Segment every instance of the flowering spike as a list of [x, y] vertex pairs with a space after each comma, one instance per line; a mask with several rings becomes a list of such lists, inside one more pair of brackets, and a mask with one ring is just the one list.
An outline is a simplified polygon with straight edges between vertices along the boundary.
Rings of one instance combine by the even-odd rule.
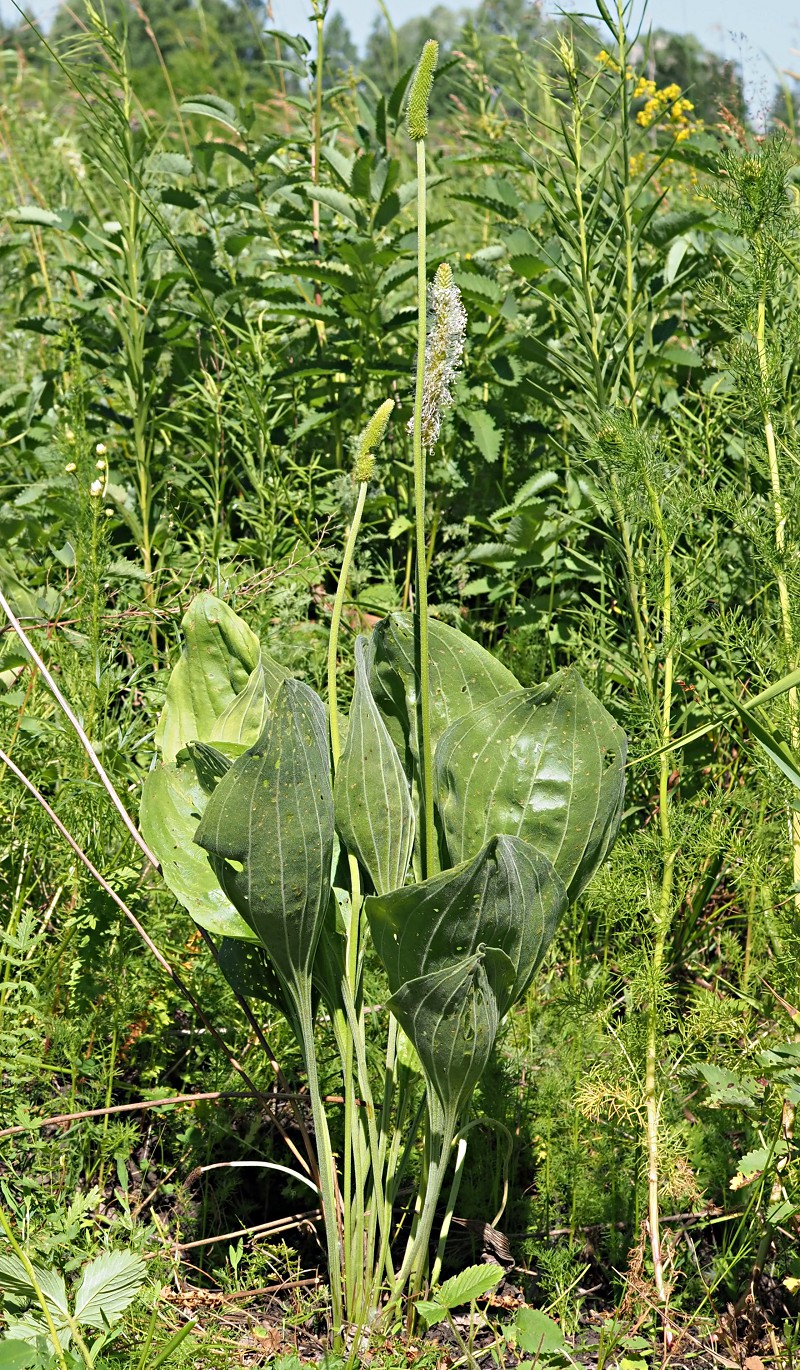
[[437, 65], [439, 44], [436, 40], [430, 39], [424, 45], [410, 88], [407, 116], [407, 126], [410, 137], [415, 141], [425, 139], [428, 131], [428, 108], [435, 70]]
[[[450, 266], [443, 262], [437, 269], [434, 280], [428, 291], [428, 313], [429, 323], [426, 347], [421, 421], [422, 443], [429, 449], [435, 445], [439, 435], [443, 412], [454, 403], [451, 388], [461, 364], [465, 339], [467, 316]], [[413, 416], [409, 423], [409, 432], [413, 432]]]
[[375, 465], [374, 450], [381, 442], [385, 434], [389, 418], [394, 407], [394, 400], [388, 399], [375, 412], [355, 442], [354, 461], [354, 478], [357, 484], [371, 480]]

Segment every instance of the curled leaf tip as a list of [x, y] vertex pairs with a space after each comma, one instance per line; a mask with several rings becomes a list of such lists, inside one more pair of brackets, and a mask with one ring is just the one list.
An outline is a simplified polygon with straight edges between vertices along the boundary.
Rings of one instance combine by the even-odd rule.
[[431, 91], [438, 59], [439, 43], [431, 38], [425, 43], [411, 84], [408, 105], [407, 126], [410, 137], [415, 141], [419, 141], [427, 137], [428, 125], [428, 110]]
[[374, 450], [380, 443], [384, 437], [390, 416], [394, 408], [394, 401], [389, 398], [375, 412], [360, 435], [356, 439], [354, 455], [354, 478], [357, 483], [369, 481], [372, 477], [375, 463]]

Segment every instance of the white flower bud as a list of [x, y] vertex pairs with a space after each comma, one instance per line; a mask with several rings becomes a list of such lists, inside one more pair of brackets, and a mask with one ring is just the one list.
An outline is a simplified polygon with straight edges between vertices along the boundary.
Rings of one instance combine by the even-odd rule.
[[[429, 322], [426, 347], [421, 423], [423, 445], [430, 449], [435, 445], [439, 435], [443, 412], [453, 404], [452, 385], [462, 361], [466, 330], [467, 318], [459, 290], [449, 266], [444, 262], [438, 268], [433, 282], [428, 291], [428, 310]], [[409, 432], [413, 433], [413, 415], [408, 426]]]

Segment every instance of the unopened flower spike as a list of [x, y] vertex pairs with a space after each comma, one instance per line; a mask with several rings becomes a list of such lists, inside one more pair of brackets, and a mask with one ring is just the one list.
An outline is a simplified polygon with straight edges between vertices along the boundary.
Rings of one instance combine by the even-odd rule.
[[374, 450], [381, 442], [385, 434], [389, 418], [394, 408], [394, 400], [388, 399], [378, 408], [356, 440], [354, 446], [354, 478], [357, 483], [368, 482], [372, 477], [375, 463]]
[[415, 141], [420, 141], [428, 135], [428, 108], [435, 70], [437, 65], [439, 44], [435, 39], [426, 41], [411, 83], [407, 114], [407, 126], [410, 137]]
[[[428, 291], [428, 329], [425, 359], [425, 370], [421, 414], [422, 441], [425, 447], [432, 448], [438, 439], [443, 414], [453, 403], [452, 386], [462, 361], [466, 332], [467, 316], [450, 266], [444, 262], [438, 268], [433, 282]], [[407, 430], [413, 434], [413, 416]]]

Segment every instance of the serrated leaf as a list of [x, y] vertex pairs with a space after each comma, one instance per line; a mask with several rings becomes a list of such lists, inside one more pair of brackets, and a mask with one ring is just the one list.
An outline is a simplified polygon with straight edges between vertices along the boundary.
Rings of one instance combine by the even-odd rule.
[[140, 823], [143, 837], [158, 858], [165, 883], [197, 924], [215, 936], [257, 941], [257, 935], [246, 923], [222, 889], [205, 854], [193, 841], [196, 829], [209, 801], [210, 791], [200, 780], [195, 763], [187, 752], [181, 754], [185, 759], [157, 767], [148, 774], [144, 784], [140, 808]]
[[256, 636], [233, 610], [208, 592], [194, 599], [182, 621], [185, 642], [181, 656], [172, 672], [167, 687], [165, 704], [156, 731], [156, 741], [165, 762], [173, 762], [178, 752], [191, 740], [211, 741], [215, 722], [245, 688], [260, 659], [260, 645]]
[[415, 832], [415, 822], [408, 782], [396, 749], [371, 693], [369, 682], [370, 639], [362, 635], [357, 639], [355, 655], [355, 686], [349, 717], [347, 740], [339, 762], [334, 785], [334, 802], [337, 831], [350, 852], [356, 855], [370, 877], [377, 892], [384, 893], [402, 886], [410, 864]]
[[626, 736], [574, 670], [560, 671], [538, 688], [514, 692], [486, 704], [454, 722], [439, 740], [435, 755], [438, 808], [451, 861], [459, 863], [478, 853], [493, 833], [521, 836], [550, 860], [566, 886], [571, 900], [577, 897], [606, 856], [616, 836], [623, 806]]
[[435, 1301], [450, 1311], [467, 1303], [471, 1303], [494, 1288], [504, 1277], [504, 1269], [494, 1264], [485, 1263], [470, 1266], [448, 1279], [434, 1291]]
[[307, 195], [312, 199], [321, 203], [355, 224], [359, 222], [358, 208], [351, 197], [342, 192], [329, 187], [324, 187], [310, 184], [305, 187]]
[[181, 103], [180, 110], [182, 114], [196, 114], [214, 120], [238, 134], [243, 133], [235, 109], [231, 104], [220, 97], [209, 94], [187, 99]]
[[76, 1291], [74, 1316], [79, 1325], [103, 1329], [117, 1321], [136, 1296], [145, 1279], [146, 1267], [142, 1258], [131, 1252], [117, 1251], [102, 1254], [90, 1262], [84, 1269]]
[[281, 683], [261, 739], [234, 763], [209, 800], [194, 840], [207, 851], [223, 890], [248, 924], [257, 932], [281, 977], [290, 984], [309, 972], [328, 906], [334, 834], [333, 802], [325, 709], [319, 697], [303, 683], [289, 678]]
[[422, 1320], [427, 1328], [438, 1325], [447, 1317], [447, 1309], [437, 1302], [426, 1300], [418, 1300], [414, 1306], [415, 1311]]
[[475, 410], [466, 412], [465, 417], [473, 435], [476, 446], [487, 462], [494, 463], [499, 455], [503, 437], [503, 430], [497, 427], [493, 418], [484, 410]]

